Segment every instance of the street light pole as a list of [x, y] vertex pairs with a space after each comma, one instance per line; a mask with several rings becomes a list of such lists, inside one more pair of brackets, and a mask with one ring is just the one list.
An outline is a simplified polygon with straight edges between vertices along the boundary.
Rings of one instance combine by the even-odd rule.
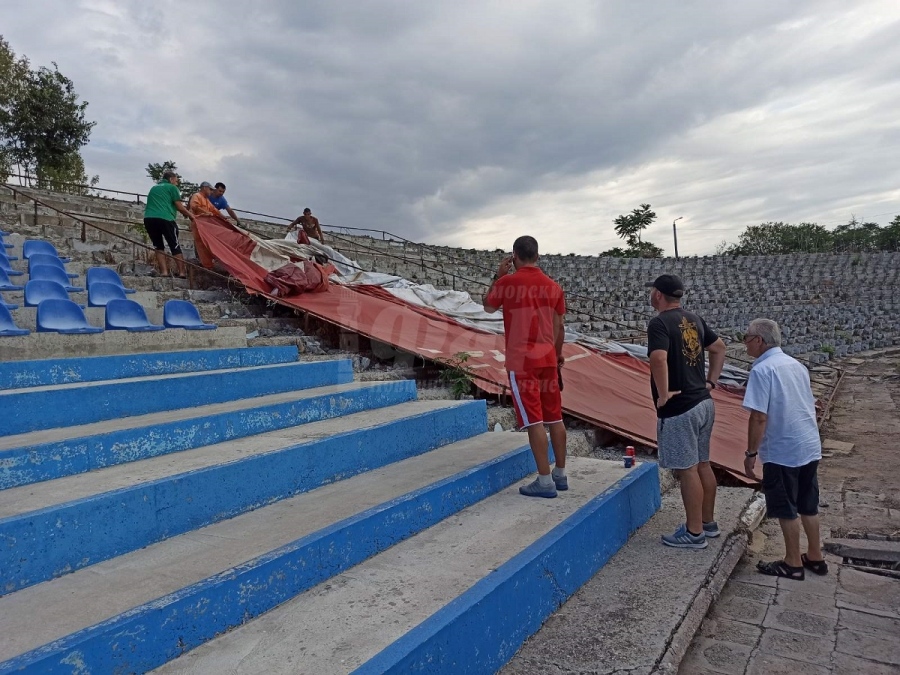
[[682, 219], [684, 217], [678, 217], [673, 220], [673, 231], [674, 247], [675, 257], [677, 261], [679, 258], [677, 240], [677, 232], [676, 225], [677, 221]]

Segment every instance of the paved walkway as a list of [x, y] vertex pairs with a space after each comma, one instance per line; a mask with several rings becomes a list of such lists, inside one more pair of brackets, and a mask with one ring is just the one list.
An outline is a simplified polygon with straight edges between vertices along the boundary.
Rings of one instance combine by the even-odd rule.
[[826, 675], [877, 675], [900, 672], [900, 581], [841, 566], [839, 558], [829, 557], [830, 573], [825, 578], [808, 573], [803, 582], [764, 576], [754, 570], [758, 559], [777, 559], [782, 546], [777, 523], [767, 521], [762, 528], [766, 538], [763, 555], [752, 551], [745, 555], [707, 617], [681, 665], [682, 675], [706, 675], [713, 673], [736, 675]]
[[[830, 574], [820, 578], [808, 572], [804, 582], [763, 576], [754, 570], [757, 560], [777, 560], [783, 556], [783, 542], [777, 521], [765, 521], [702, 625], [680, 667], [682, 675], [730, 674], [857, 675], [900, 674], [900, 580], [844, 567], [840, 558], [829, 557]], [[846, 536], [846, 533], [892, 535], [900, 531], [900, 501], [896, 496], [900, 467], [896, 461], [896, 440], [900, 431], [900, 354], [883, 354], [871, 359], [851, 361], [831, 422], [822, 435], [856, 444], [849, 453], [833, 452], [820, 465], [822, 533], [825, 538]]]

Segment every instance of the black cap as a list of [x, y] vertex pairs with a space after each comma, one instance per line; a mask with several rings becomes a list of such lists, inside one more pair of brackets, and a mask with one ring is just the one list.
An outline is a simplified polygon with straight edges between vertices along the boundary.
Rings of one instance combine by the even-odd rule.
[[682, 280], [678, 276], [670, 274], [663, 274], [658, 277], [652, 282], [646, 284], [647, 287], [653, 287], [662, 293], [667, 296], [679, 298], [683, 296], [685, 291]]

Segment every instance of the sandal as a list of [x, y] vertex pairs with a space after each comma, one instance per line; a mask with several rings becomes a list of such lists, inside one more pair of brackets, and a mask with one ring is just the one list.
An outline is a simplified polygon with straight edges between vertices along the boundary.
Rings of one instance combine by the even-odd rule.
[[764, 575], [780, 577], [796, 580], [805, 580], [805, 572], [803, 567], [793, 567], [788, 565], [782, 560], [769, 562], [759, 561], [757, 564], [757, 570]]
[[801, 554], [801, 558], [803, 567], [818, 575], [827, 575], [828, 571], [828, 566], [825, 560], [813, 561], [808, 558], [807, 554]]

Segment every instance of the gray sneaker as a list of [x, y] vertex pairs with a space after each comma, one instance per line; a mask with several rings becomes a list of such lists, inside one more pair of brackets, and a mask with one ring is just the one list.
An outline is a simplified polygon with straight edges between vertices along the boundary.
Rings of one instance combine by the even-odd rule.
[[545, 487], [541, 485], [537, 478], [533, 482], [519, 488], [520, 494], [531, 497], [556, 498], [557, 496], [557, 489], [553, 486]]
[[567, 476], [558, 476], [552, 473], [552, 478], [557, 491], [566, 491], [569, 489], [568, 485]]
[[703, 534], [695, 536], [687, 531], [686, 525], [682, 524], [672, 535], [662, 535], [662, 544], [669, 546], [679, 548], [702, 549], [708, 546], [707, 537]]
[[703, 522], [703, 534], [708, 538], [714, 538], [719, 537], [721, 533], [719, 529], [718, 525], [716, 521], [709, 522]]

